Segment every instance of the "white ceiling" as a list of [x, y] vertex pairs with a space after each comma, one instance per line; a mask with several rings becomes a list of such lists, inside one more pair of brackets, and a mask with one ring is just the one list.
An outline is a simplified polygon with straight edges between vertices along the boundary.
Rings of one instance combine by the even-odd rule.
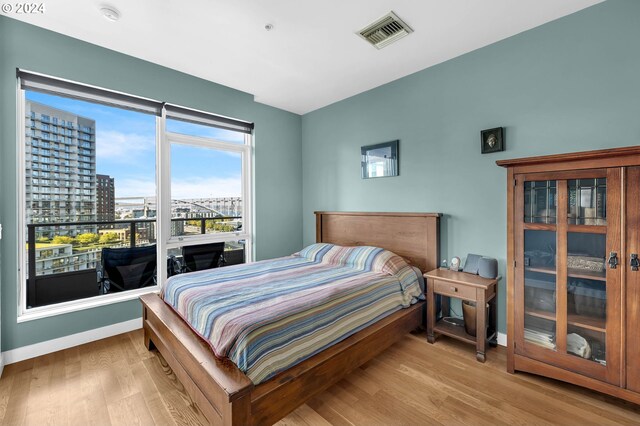
[[[256, 101], [296, 113], [303, 114], [479, 48], [595, 4], [603, 0], [341, 0], [306, 1], [302, 0], [131, 0], [45, 0], [46, 12], [42, 14], [6, 15], [23, 21], [253, 94]], [[412, 27], [414, 33], [381, 50], [373, 48], [354, 33], [391, 10]], [[122, 15], [118, 22], [110, 22], [101, 15], [99, 8], [104, 5], [114, 6]], [[263, 28], [268, 22], [274, 27], [270, 32]]]

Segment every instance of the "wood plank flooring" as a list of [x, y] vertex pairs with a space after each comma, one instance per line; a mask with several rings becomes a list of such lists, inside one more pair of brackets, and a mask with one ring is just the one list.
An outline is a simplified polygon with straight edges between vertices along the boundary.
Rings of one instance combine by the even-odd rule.
[[[474, 425], [579, 425], [640, 424], [640, 407], [571, 385], [522, 373], [511, 375], [505, 372], [506, 355], [503, 348], [489, 350], [486, 364], [476, 363], [473, 348], [445, 337], [439, 339], [435, 345], [428, 344], [424, 333], [411, 335], [280, 421], [277, 425]], [[132, 332], [7, 366], [0, 381], [0, 425], [203, 425], [207, 422], [157, 352], [148, 352], [142, 344], [142, 331]]]

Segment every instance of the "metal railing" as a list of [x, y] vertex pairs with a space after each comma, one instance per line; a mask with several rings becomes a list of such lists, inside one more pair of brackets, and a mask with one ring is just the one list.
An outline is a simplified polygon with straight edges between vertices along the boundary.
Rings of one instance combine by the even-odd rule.
[[[36, 228], [66, 227], [65, 232], [68, 232], [68, 227], [75, 227], [123, 225], [128, 225], [129, 231], [129, 241], [130, 247], [136, 247], [137, 236], [136, 229], [137, 224], [156, 223], [157, 219], [153, 218], [151, 219], [134, 219], [107, 221], [46, 222], [27, 224], [27, 252], [28, 266], [27, 291], [27, 305], [32, 306], [36, 306], [36, 289], [37, 281], [46, 277], [41, 276], [37, 278], [36, 239]], [[190, 222], [199, 221], [199, 226], [200, 234], [207, 234], [207, 222], [216, 222], [242, 219], [242, 216], [220, 216], [222, 217], [200, 218], [172, 218], [171, 222]], [[124, 227], [113, 228], [114, 230], [125, 229]], [[154, 240], [149, 237], [149, 241]], [[85, 269], [84, 273], [89, 272]], [[107, 231], [110, 229], [101, 229]], [[57, 275], [55, 274], [46, 274], [49, 275]]]

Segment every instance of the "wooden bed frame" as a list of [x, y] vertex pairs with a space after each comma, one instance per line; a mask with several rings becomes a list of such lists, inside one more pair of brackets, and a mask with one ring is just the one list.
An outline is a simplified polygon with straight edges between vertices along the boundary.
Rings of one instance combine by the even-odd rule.
[[[144, 340], [148, 349], [157, 348], [206, 418], [214, 425], [269, 425], [276, 422], [312, 397], [340, 380], [350, 372], [372, 358], [403, 337], [407, 333], [423, 325], [425, 302], [420, 302], [389, 316], [310, 358], [256, 386], [230, 361], [217, 359], [207, 344], [156, 294], [142, 295]], [[425, 272], [436, 268], [439, 257], [439, 213], [369, 213], [347, 212], [316, 212], [316, 241], [347, 245], [371, 245], [384, 248], [404, 257]]]

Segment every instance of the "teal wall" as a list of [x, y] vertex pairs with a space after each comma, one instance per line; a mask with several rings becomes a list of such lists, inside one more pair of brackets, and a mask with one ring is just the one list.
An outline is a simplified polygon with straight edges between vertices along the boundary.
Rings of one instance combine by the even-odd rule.
[[[506, 172], [494, 164], [497, 159], [640, 144], [640, 2], [632, 0], [611, 0], [593, 7], [308, 114], [301, 117], [253, 102], [251, 95], [0, 16], [0, 219], [6, 229], [1, 243], [2, 351], [139, 317], [141, 308], [137, 300], [24, 323], [16, 324], [17, 287], [16, 218], [16, 136], [15, 71], [17, 67], [256, 122], [255, 143], [256, 248], [258, 260], [288, 254], [314, 241], [314, 210], [412, 211], [442, 212], [442, 258], [477, 253], [497, 257], [504, 276], [506, 249]], [[400, 176], [395, 178], [360, 180], [359, 146], [400, 138]], [[507, 151], [499, 154], [479, 155], [479, 131], [504, 125]], [[505, 331], [504, 282], [500, 284], [499, 330]]]
[[[256, 214], [255, 241], [257, 258], [262, 259], [290, 254], [301, 248], [302, 215], [301, 210], [301, 116], [253, 102], [253, 95], [241, 92], [84, 42], [0, 16], [0, 216], [5, 232], [1, 242], [2, 268], [0, 275], [2, 302], [2, 351], [140, 317], [141, 307], [138, 300], [17, 324], [16, 319], [17, 293], [16, 206], [16, 67], [208, 111], [255, 122], [255, 196]], [[213, 62], [210, 66], [225, 66]]]
[[[445, 215], [441, 225], [442, 258], [477, 253], [497, 258], [504, 277], [506, 252], [506, 171], [494, 164], [500, 159], [640, 144], [640, 0], [611, 0], [305, 115], [302, 119], [303, 197], [303, 243], [314, 241], [315, 226], [312, 211], [317, 210], [407, 211], [441, 212]], [[360, 146], [400, 139], [400, 177], [365, 180], [360, 179]], [[480, 130], [498, 126], [506, 127], [506, 151], [498, 154], [480, 155]], [[500, 331], [505, 331], [505, 284], [503, 280], [500, 284], [498, 324]]]

